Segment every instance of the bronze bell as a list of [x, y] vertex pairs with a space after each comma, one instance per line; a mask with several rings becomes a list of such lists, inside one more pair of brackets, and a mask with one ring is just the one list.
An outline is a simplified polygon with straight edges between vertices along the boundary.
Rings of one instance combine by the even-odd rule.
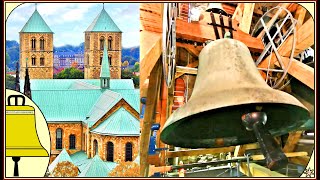
[[[252, 58], [249, 50], [246, 45], [239, 41], [231, 39], [220, 39], [209, 43], [208, 45], [204, 47], [199, 56], [199, 63], [198, 72], [192, 95], [186, 104], [178, 109], [170, 116], [165, 124], [161, 133], [161, 140], [167, 144], [173, 145], [178, 147], [197, 148], [203, 148], [220, 147], [244, 144], [263, 141], [265, 137], [270, 137], [287, 133], [298, 128], [308, 120], [309, 112], [296, 98], [284, 92], [270, 88], [261, 76], [256, 67]], [[259, 131], [264, 132], [259, 140]], [[271, 144], [277, 146], [272, 142], [266, 142], [265, 145]], [[259, 125], [254, 125], [254, 122], [259, 122]]]

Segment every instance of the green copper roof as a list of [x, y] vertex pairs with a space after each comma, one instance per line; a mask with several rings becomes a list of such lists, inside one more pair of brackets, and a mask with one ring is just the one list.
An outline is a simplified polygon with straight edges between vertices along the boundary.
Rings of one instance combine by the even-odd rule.
[[86, 122], [88, 123], [89, 127], [90, 127], [93, 125], [105, 114], [117, 103], [122, 99], [121, 95], [118, 93], [108, 90], [105, 91], [105, 92], [101, 94], [101, 95], [96, 102], [92, 107], [90, 111], [87, 116], [89, 117]]
[[138, 120], [124, 108], [122, 107], [121, 107], [114, 113], [95, 128], [95, 129], [91, 130], [91, 133], [92, 132], [105, 135], [118, 136], [139, 136], [140, 134], [140, 124]]
[[110, 69], [109, 65], [108, 54], [106, 46], [106, 44], [104, 44], [104, 48], [102, 62], [100, 74], [100, 78], [110, 78]]
[[121, 93], [121, 95], [125, 101], [129, 104], [138, 112], [140, 112], [140, 93], [139, 89], [129, 90], [120, 89], [116, 89], [112, 91], [119, 93], [120, 95]]
[[[133, 81], [130, 79], [110, 79], [111, 86], [110, 89], [100, 89], [99, 85], [100, 81], [99, 79], [47, 79], [45, 80], [31, 79], [31, 88], [33, 101], [38, 105], [48, 122], [88, 122], [89, 126], [93, 125], [98, 120], [114, 106], [118, 102], [123, 98], [126, 102], [138, 112], [139, 112], [139, 90], [134, 88]], [[21, 92], [23, 92], [23, 87], [24, 81], [21, 81]], [[89, 117], [88, 121], [85, 119]]]
[[87, 29], [86, 32], [121, 32], [121, 31], [118, 27], [114, 22], [112, 19], [105, 10], [104, 7], [103, 9], [98, 15]]
[[101, 94], [101, 90], [56, 90], [58, 91], [50, 90], [32, 90], [32, 98], [34, 102], [38, 105], [45, 117], [48, 122], [68, 122], [81, 121], [85, 120], [87, 114]]
[[[100, 157], [97, 155], [90, 159], [87, 164], [83, 169], [81, 172], [78, 177], [107, 177], [109, 173], [116, 165], [116, 163], [110, 162], [106, 162], [102, 161]], [[107, 164], [113, 164], [108, 166]]]
[[69, 155], [65, 149], [63, 149], [60, 153], [55, 159], [49, 166], [48, 169], [49, 172], [53, 172], [54, 168], [56, 167], [58, 163], [65, 161], [69, 161], [69, 162], [73, 163], [73, 162]]
[[[78, 173], [84, 175], [88, 175], [84, 177], [89, 177], [90, 173], [88, 170], [91, 171], [90, 168], [94, 168], [94, 166], [106, 166], [108, 172], [115, 168], [118, 164], [113, 162], [109, 162], [103, 161], [99, 158], [98, 157], [96, 158], [88, 159], [87, 154], [83, 151], [78, 151], [70, 156], [75, 165], [77, 166], [80, 172]], [[96, 161], [94, 164], [93, 161]], [[105, 177], [107, 175], [106, 173]], [[100, 162], [102, 161], [103, 163]], [[104, 177], [103, 175], [102, 177]]]
[[[32, 79], [30, 80], [31, 86], [31, 90], [65, 90], [96, 89], [100, 89], [100, 79]], [[110, 79], [110, 90], [121, 90], [134, 89], [134, 84], [132, 79]], [[24, 82], [24, 80], [20, 80], [20, 91], [23, 92]]]
[[31, 17], [29, 19], [20, 32], [23, 33], [53, 33], [52, 31], [43, 19], [37, 10], [35, 10]]

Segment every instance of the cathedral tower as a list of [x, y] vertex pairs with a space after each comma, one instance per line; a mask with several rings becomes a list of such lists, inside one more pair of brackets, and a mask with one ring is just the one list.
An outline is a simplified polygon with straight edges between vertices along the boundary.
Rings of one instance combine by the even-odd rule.
[[[19, 33], [20, 37], [20, 69], [21, 77], [25, 77], [26, 67], [26, 63], [28, 63], [28, 68], [30, 79], [53, 79], [53, 33], [52, 31], [43, 19], [36, 8], [32, 15]], [[30, 61], [26, 61], [27, 58]]]
[[122, 33], [118, 27], [111, 18], [108, 14], [103, 7], [101, 11], [88, 28], [85, 32], [85, 47], [84, 62], [85, 66], [84, 73], [84, 79], [100, 79], [100, 73], [103, 56], [104, 46], [105, 42], [107, 44], [107, 48], [109, 64], [110, 73], [111, 79], [121, 79], [121, 39]]

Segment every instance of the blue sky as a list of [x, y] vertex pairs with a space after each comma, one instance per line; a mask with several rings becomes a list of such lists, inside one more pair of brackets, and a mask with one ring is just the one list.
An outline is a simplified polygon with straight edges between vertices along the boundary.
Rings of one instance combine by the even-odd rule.
[[[78, 45], [82, 42], [84, 42], [84, 32], [89, 26], [94, 19], [100, 12], [104, 4], [100, 3], [38, 3], [37, 8], [40, 14], [54, 33], [54, 46], [58, 47], [67, 44], [74, 45]], [[122, 36], [122, 47], [128, 47], [139, 46], [139, 3], [105, 3], [104, 5], [107, 12], [123, 33]], [[6, 40], [15, 40], [19, 42], [19, 32], [35, 10], [35, 3], [24, 3], [13, 10], [7, 20], [6, 29]]]

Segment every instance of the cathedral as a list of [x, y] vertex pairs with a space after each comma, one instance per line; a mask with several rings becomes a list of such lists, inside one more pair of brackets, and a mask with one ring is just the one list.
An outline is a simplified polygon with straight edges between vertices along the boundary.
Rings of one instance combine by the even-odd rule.
[[[121, 31], [108, 14], [104, 7], [85, 31], [84, 69], [85, 79], [53, 79], [53, 43], [54, 33], [47, 24], [36, 9], [33, 13], [20, 32], [20, 77], [27, 77], [20, 84], [20, 92], [27, 91], [22, 87], [29, 87], [29, 95], [41, 110], [47, 122], [51, 140], [51, 153], [49, 170], [54, 168], [57, 163], [64, 159], [70, 159], [79, 169], [79, 176], [90, 177], [89, 170], [96, 171], [91, 166], [108, 167], [112, 168], [101, 168], [105, 171], [111, 170], [120, 162], [137, 160], [139, 151], [140, 122], [139, 121], [139, 90], [134, 88], [133, 79], [121, 79]], [[106, 176], [105, 172], [100, 176]]]

